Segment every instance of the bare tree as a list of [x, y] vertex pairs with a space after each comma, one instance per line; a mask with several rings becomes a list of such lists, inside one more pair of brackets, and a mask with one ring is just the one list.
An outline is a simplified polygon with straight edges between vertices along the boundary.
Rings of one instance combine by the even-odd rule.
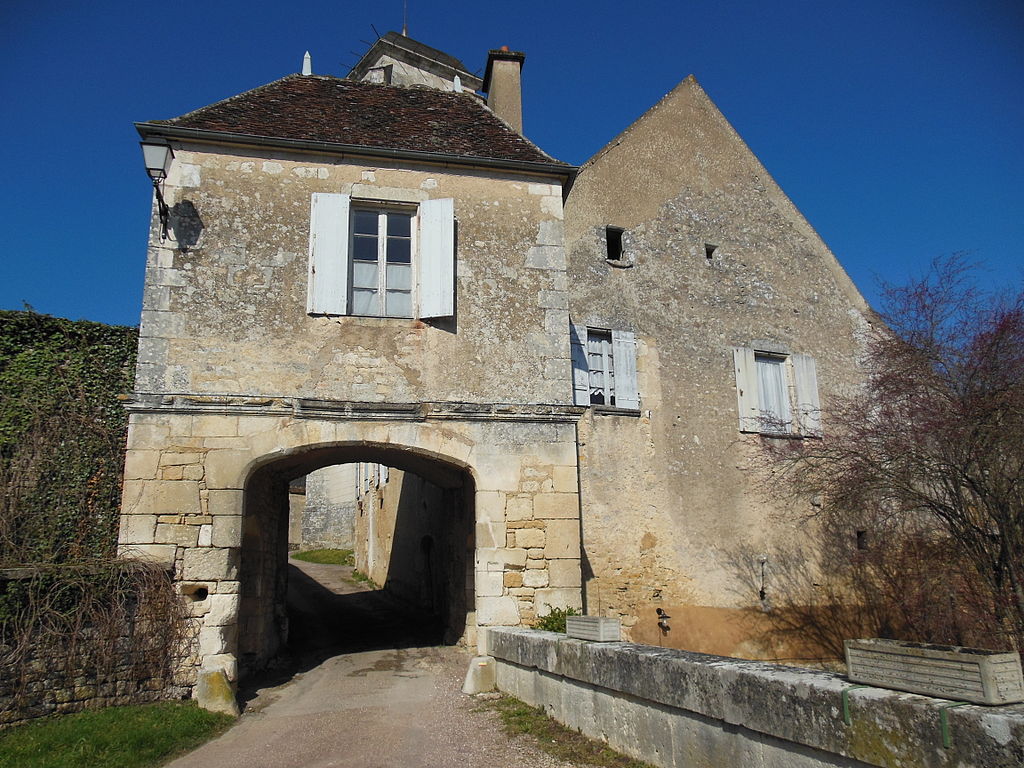
[[[775, 489], [813, 499], [825, 532], [847, 531], [850, 546], [860, 530], [859, 552], [844, 554], [846, 570], [832, 561], [829, 579], [867, 578], [860, 593], [887, 587], [891, 602], [874, 621], [937, 643], [982, 637], [1019, 649], [1024, 647], [1024, 290], [993, 295], [976, 289], [974, 269], [955, 257], [936, 261], [927, 276], [886, 291], [883, 316], [888, 326], [870, 341], [865, 387], [827, 409], [827, 436], [820, 440], [766, 441], [766, 461], [777, 480]], [[940, 621], [914, 622], [929, 612], [946, 616]], [[951, 611], [937, 608], [955, 600]]]

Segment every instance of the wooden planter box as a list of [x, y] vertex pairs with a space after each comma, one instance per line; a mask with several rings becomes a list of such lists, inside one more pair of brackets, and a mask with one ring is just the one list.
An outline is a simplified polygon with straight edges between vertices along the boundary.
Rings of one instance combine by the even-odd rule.
[[845, 641], [845, 650], [849, 679], [855, 682], [949, 699], [991, 705], [1024, 702], [1024, 682], [1020, 655], [1016, 653], [880, 639], [861, 639]]
[[620, 619], [591, 616], [567, 616], [566, 621], [567, 636], [575, 638], [601, 642], [618, 642], [620, 638]]

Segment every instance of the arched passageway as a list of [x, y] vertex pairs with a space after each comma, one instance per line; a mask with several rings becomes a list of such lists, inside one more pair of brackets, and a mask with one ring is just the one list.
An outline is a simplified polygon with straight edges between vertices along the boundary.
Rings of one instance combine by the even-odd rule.
[[[474, 480], [468, 469], [408, 448], [385, 444], [352, 443], [313, 447], [291, 452], [256, 467], [245, 480], [239, 568], [238, 660], [242, 676], [261, 669], [288, 648], [297, 653], [313, 648], [341, 650], [429, 642], [455, 643], [466, 633], [467, 615], [474, 610]], [[383, 587], [381, 591], [338, 594], [289, 562], [289, 486], [294, 480], [328, 466], [358, 462], [362, 466], [381, 466], [391, 468], [382, 484], [379, 470], [374, 483], [359, 480], [361, 491], [353, 541], [357, 566]]]

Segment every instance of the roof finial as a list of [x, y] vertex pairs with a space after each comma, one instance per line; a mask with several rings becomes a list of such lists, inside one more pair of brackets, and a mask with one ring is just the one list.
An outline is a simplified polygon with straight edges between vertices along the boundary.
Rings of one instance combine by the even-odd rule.
[[408, 15], [408, 0], [403, 0], [403, 27], [402, 34], [404, 37], [408, 37], [408, 25], [407, 21]]
[[301, 75], [307, 76], [312, 74], [311, 59], [310, 51], [306, 51], [303, 58], [302, 70]]

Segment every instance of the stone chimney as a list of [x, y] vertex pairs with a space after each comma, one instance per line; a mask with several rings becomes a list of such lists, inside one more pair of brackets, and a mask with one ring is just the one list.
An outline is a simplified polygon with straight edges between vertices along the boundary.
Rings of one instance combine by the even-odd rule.
[[521, 71], [526, 55], [521, 52], [510, 51], [506, 45], [500, 49], [489, 51], [482, 89], [487, 93], [487, 104], [496, 115], [504, 120], [518, 132], [523, 134], [521, 83]]

